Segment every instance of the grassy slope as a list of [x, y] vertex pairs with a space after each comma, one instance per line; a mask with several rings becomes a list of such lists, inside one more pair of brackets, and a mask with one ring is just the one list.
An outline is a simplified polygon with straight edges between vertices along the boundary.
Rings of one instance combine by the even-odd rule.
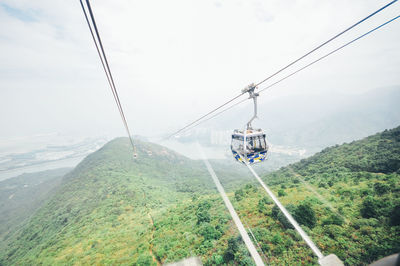
[[[400, 194], [400, 127], [349, 144], [328, 148], [310, 158], [284, 168], [263, 177], [282, 202], [303, 225], [304, 230], [309, 233], [324, 254], [336, 253], [348, 265], [363, 265], [400, 250], [400, 228], [399, 224]], [[159, 222], [154, 243], [155, 254], [167, 261], [187, 256], [192, 252], [201, 256], [207, 266], [221, 263], [236, 264], [250, 264], [247, 254], [239, 249], [232, 257], [227, 256], [229, 238], [235, 237], [237, 233], [233, 228], [218, 196], [204, 196], [199, 199], [182, 203], [167, 213]], [[251, 230], [270, 265], [317, 265], [316, 258], [294, 230], [290, 228], [285, 218], [278, 212], [273, 210], [274, 206], [261, 188], [253, 185], [247, 185], [229, 194], [242, 220]], [[200, 208], [201, 202], [206, 200], [212, 204], [210, 210], [211, 218], [209, 222], [215, 229], [221, 229], [223, 234], [214, 233], [212, 237], [202, 231], [203, 223], [199, 224], [195, 214]], [[308, 215], [301, 206], [310, 209], [315, 218], [314, 224], [309, 224], [301, 218]]]
[[[117, 139], [86, 159], [65, 179], [65, 184], [58, 194], [42, 208], [24, 229], [14, 235], [8, 248], [0, 253], [4, 264], [73, 264], [113, 263], [147, 265], [175, 261], [193, 254], [200, 256], [206, 265], [225, 263], [247, 265], [252, 263], [244, 247], [237, 238], [237, 233], [220, 198], [215, 192], [208, 174], [200, 162], [191, 161], [164, 148], [141, 142], [140, 164], [131, 159], [128, 142]], [[302, 211], [302, 206], [315, 215], [315, 224], [304, 227], [325, 254], [335, 253], [348, 265], [364, 264], [383, 256], [398, 251], [400, 246], [400, 228], [391, 217], [396, 217], [396, 205], [399, 209], [399, 132], [399, 128], [353, 143], [326, 149], [312, 157], [263, 177], [292, 213], [301, 221]], [[294, 231], [288, 227], [286, 220], [275, 210], [263, 191], [259, 187], [248, 185], [229, 194], [243, 221], [249, 225], [271, 265], [287, 265], [316, 264], [316, 259]], [[216, 167], [217, 174], [221, 176], [224, 183], [239, 177], [236, 173]], [[146, 149], [153, 150], [153, 157], [149, 158], [145, 154]]]
[[[196, 197], [215, 192], [208, 174], [201, 162], [192, 161], [158, 145], [146, 143], [139, 143], [139, 160], [133, 160], [127, 139], [116, 139], [88, 157], [63, 179], [63, 184], [57, 194], [40, 209], [26, 226], [10, 237], [8, 247], [0, 251], [0, 262], [4, 264], [49, 264], [82, 263], [86, 264], [99, 263], [125, 263], [130, 264], [152, 258], [152, 246], [151, 241], [155, 228], [150, 220], [157, 221], [165, 216], [168, 207], [180, 205], [191, 200], [192, 196]], [[151, 158], [146, 154], [149, 149], [153, 152]], [[225, 174], [225, 179], [231, 178], [230, 174]]]
[[[304, 215], [298, 205], [308, 204], [317, 218], [315, 226], [304, 227], [311, 235], [324, 254], [335, 253], [348, 265], [355, 265], [366, 264], [385, 256], [398, 252], [400, 247], [400, 127], [349, 144], [328, 148], [311, 157], [262, 177], [272, 188], [276, 194], [280, 194], [280, 200], [301, 221]], [[259, 204], [260, 199], [266, 194], [258, 189], [256, 192], [248, 192], [236, 205], [241, 217], [247, 217], [255, 234], [264, 250], [273, 263], [278, 265], [283, 263], [294, 264], [299, 261], [305, 262], [312, 260], [302, 252], [304, 245], [296, 241], [296, 236], [291, 229], [286, 229], [286, 219], [273, 213], [273, 204]], [[277, 233], [283, 240], [278, 240]]]
[[23, 174], [19, 176], [5, 180], [0, 182], [0, 245], [7, 239], [9, 235], [37, 210], [45, 201], [55, 193], [57, 188], [60, 185], [62, 177], [72, 168], [61, 168], [59, 169], [51, 170], [35, 173]]

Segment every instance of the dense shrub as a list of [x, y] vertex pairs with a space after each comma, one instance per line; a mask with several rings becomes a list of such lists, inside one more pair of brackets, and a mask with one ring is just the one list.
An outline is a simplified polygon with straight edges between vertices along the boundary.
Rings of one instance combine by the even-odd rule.
[[145, 266], [149, 266], [154, 264], [152, 260], [152, 257], [149, 255], [145, 253], [142, 253], [139, 257], [136, 263], [136, 265]]
[[235, 254], [238, 250], [239, 248], [238, 239], [234, 237], [230, 237], [228, 240], [228, 246], [224, 253], [224, 258], [225, 262], [230, 262], [228, 261], [234, 260], [235, 256]]
[[200, 209], [202, 210], [198, 210], [196, 213], [197, 220], [197, 224], [200, 224], [204, 222], [210, 222], [211, 220], [210, 214], [209, 214], [208, 210]]
[[234, 196], [235, 194], [235, 199], [238, 201], [242, 200], [243, 196], [244, 198], [244, 193], [243, 189], [238, 189], [240, 190], [236, 190]]
[[278, 190], [278, 196], [280, 197], [288, 195], [287, 194], [283, 189], [279, 189], [281, 190]]
[[400, 204], [398, 203], [392, 210], [390, 214], [390, 225], [395, 226], [399, 226], [400, 224]]
[[207, 222], [205, 222], [201, 224], [199, 231], [200, 235], [202, 235], [203, 236], [205, 240], [219, 239], [221, 236], [222, 235], [220, 231], [219, 231], [213, 226]]
[[204, 222], [208, 222], [207, 223], [211, 221], [211, 218], [209, 212], [210, 207], [211, 209], [211, 204], [207, 201], [203, 201], [199, 203], [196, 210], [197, 224], [200, 224]]
[[300, 224], [308, 226], [309, 228], [313, 228], [316, 224], [317, 221], [315, 213], [311, 206], [311, 204], [306, 202], [304, 202], [297, 206], [297, 207], [295, 211], [294, 212], [294, 217]]
[[331, 214], [328, 218], [323, 220], [322, 223], [323, 225], [327, 225], [332, 224], [341, 226], [342, 224], [343, 226], [344, 220], [344, 219], [340, 216], [336, 214]]
[[389, 192], [390, 191], [390, 187], [389, 184], [386, 184], [378, 182], [374, 184], [374, 190], [377, 195], [382, 195]]
[[267, 209], [266, 206], [267, 205], [274, 203], [269, 198], [265, 197], [263, 197], [263, 198], [259, 200], [257, 206], [257, 210], [261, 213], [265, 213], [266, 209]]

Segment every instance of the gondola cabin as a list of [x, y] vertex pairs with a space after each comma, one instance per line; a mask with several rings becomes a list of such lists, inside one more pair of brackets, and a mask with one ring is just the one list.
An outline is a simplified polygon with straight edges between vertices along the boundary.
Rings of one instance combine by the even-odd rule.
[[253, 164], [265, 161], [267, 158], [269, 148], [266, 141], [266, 136], [262, 129], [248, 129], [246, 130], [234, 130], [232, 137], [231, 148], [233, 155], [236, 160], [240, 162], [245, 163], [244, 159], [249, 164]]

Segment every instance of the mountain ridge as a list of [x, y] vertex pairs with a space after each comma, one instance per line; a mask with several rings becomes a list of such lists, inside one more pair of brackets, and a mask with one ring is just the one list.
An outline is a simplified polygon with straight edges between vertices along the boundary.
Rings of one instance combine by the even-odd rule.
[[[179, 260], [193, 254], [200, 256], [205, 265], [225, 264], [232, 265], [236, 264], [253, 265], [219, 196], [216, 192], [205, 166], [199, 161], [193, 161], [161, 146], [138, 141], [139, 159], [134, 159], [127, 138], [118, 138], [108, 143], [97, 152], [89, 156], [63, 179], [63, 186], [34, 216], [24, 228], [11, 235], [6, 249], [0, 251], [0, 263], [5, 265], [14, 264], [122, 264], [155, 265]], [[263, 179], [302, 225], [324, 253], [335, 253], [348, 265], [369, 263], [396, 250], [400, 245], [400, 228], [396, 221], [398, 216], [400, 185], [398, 167], [400, 160], [400, 127], [351, 143], [327, 148], [311, 157], [268, 174], [261, 175]], [[291, 264], [300, 262], [304, 264], [316, 264], [316, 259], [275, 208], [262, 189], [251, 182], [245, 185], [228, 186], [231, 182], [248, 178], [234, 168], [215, 165], [215, 169], [239, 215], [254, 234], [271, 265]], [[312, 219], [302, 220], [300, 214], [307, 210]]]

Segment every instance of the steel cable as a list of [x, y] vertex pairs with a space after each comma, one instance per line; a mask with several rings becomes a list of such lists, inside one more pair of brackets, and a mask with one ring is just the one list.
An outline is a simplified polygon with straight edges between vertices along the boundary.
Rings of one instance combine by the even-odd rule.
[[[136, 147], [134, 144], [128, 125], [121, 103], [119, 97], [115, 84], [108, 62], [101, 39], [94, 16], [89, 0], [86, 0], [87, 7], [89, 11], [90, 17], [97, 36], [97, 42], [95, 36], [93, 32], [92, 26], [89, 21], [86, 10], [84, 7], [82, 0], [80, 2], [84, 15], [89, 28], [99, 56], [104, 70], [109, 84], [111, 89], [121, 117], [135, 155], [136, 157]], [[99, 48], [100, 45], [100, 50]]]
[[[341, 32], [310, 51], [292, 62], [271, 75], [254, 85], [258, 86], [275, 76], [284, 70], [288, 68], [306, 57], [335, 39], [362, 23], [375, 15], [388, 7], [399, 0], [393, 0], [387, 4], [370, 14], [356, 23], [347, 28]], [[204, 122], [209, 120], [222, 113], [230, 109], [241, 102], [238, 103], [225, 109], [208, 119], [201, 121], [203, 119], [222, 108], [223, 107], [232, 102], [244, 94], [243, 91], [241, 94], [228, 101], [204, 115], [177, 131], [165, 138], [168, 139], [184, 131], [187, 131], [187, 129], [192, 128]], [[275, 83], [277, 84], [290, 76], [296, 74], [292, 73], [291, 75], [287, 76], [281, 80]], [[324, 58], [329, 55], [327, 55], [317, 61], [321, 60]], [[302, 71], [302, 69], [296, 72]], [[266, 89], [265, 87], [262, 91]], [[274, 85], [270, 85], [270, 87]], [[196, 125], [192, 127], [192, 125]], [[352, 40], [355, 41], [357, 40]]]
[[389, 3], [372, 13], [367, 16], [338, 34], [323, 43], [305, 54], [292, 62], [279, 70], [266, 78], [260, 82], [259, 82], [254, 86], [258, 86], [260, 85], [271, 78], [275, 76], [284, 70], [301, 60], [327, 44], [345, 33], [363, 22], [375, 15], [394, 3], [398, 1], [399, 0], [394, 0]]
[[[315, 60], [301, 68], [284, 77], [277, 81], [257, 91], [259, 93], [260, 93], [276, 85], [290, 77], [309, 67], [325, 58], [342, 49], [353, 43], [358, 40], [368, 35], [377, 30], [390, 23], [399, 18], [400, 18], [400, 16], [397, 16], [367, 32], [352, 40], [319, 58]], [[192, 129], [197, 126], [212, 119], [221, 114], [225, 112], [249, 99], [245, 99], [241, 101], [240, 101], [217, 113], [210, 117], [199, 122], [193, 126], [183, 131], [184, 132], [188, 130]]]

